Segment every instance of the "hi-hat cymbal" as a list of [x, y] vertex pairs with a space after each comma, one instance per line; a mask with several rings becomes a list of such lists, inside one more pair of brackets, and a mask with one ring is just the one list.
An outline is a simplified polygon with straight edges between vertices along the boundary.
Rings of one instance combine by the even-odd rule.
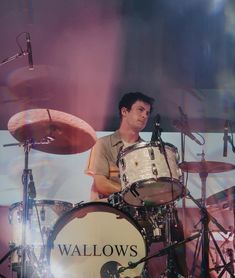
[[235, 169], [235, 165], [229, 163], [212, 161], [202, 161], [198, 162], [183, 162], [179, 164], [179, 166], [184, 172], [197, 173], [217, 173], [229, 171]]
[[92, 127], [84, 121], [72, 115], [59, 111], [48, 109], [33, 109], [20, 112], [11, 117], [8, 123], [8, 130], [19, 142], [24, 143], [29, 140], [36, 143], [32, 145], [32, 148], [48, 153], [59, 154], [72, 154], [84, 152], [92, 147], [96, 141], [96, 133]]

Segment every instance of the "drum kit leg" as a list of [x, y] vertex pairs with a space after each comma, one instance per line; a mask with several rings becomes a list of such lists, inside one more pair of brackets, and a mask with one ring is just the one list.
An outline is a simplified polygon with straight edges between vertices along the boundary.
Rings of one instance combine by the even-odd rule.
[[201, 223], [200, 236], [197, 243], [196, 248], [194, 255], [194, 259], [193, 266], [190, 273], [193, 278], [199, 253], [201, 252], [201, 271], [200, 278], [206, 278], [211, 277], [210, 272], [215, 269], [210, 269], [209, 264], [210, 238], [213, 242], [213, 243], [218, 254], [223, 264], [220, 270], [218, 277], [222, 277], [222, 276], [226, 270], [231, 276], [229, 277], [234, 277], [234, 271], [228, 266], [218, 245], [212, 233], [209, 228], [209, 222], [211, 221], [222, 233], [227, 234], [227, 230], [209, 213], [206, 207], [206, 181], [209, 173], [214, 173], [227, 171], [232, 170], [235, 168], [232, 164], [210, 161], [206, 161], [204, 152], [202, 152], [202, 158], [200, 162], [185, 162], [181, 164], [181, 169], [186, 172], [199, 173], [200, 178], [201, 182], [201, 201], [196, 200], [190, 193], [191, 192], [186, 192], [186, 196], [188, 196], [197, 206], [200, 210], [201, 217], [200, 222]]

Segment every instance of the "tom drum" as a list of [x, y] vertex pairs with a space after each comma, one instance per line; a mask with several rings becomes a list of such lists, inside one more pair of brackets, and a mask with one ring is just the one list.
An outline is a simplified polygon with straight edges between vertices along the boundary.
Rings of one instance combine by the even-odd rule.
[[181, 179], [182, 173], [178, 165], [179, 155], [176, 147], [168, 143], [164, 143], [164, 148], [161, 148], [157, 143], [147, 142], [142, 142], [126, 148], [121, 151], [118, 158], [118, 164], [120, 172], [120, 176], [122, 187], [123, 198], [126, 203], [134, 206], [153, 205], [160, 205], [168, 203], [177, 199], [182, 193], [183, 188]]

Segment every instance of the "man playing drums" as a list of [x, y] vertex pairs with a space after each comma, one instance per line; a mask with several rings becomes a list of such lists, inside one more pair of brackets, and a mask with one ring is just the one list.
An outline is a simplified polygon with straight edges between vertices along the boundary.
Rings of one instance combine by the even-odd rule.
[[[121, 99], [119, 103], [120, 124], [119, 129], [110, 135], [99, 138], [91, 151], [86, 172], [93, 177], [93, 182], [91, 192], [91, 201], [106, 200], [113, 194], [123, 191], [122, 190], [121, 182], [119, 176], [119, 169], [117, 165], [118, 156], [123, 149], [134, 145], [143, 141], [140, 137], [139, 133], [145, 128], [153, 108], [154, 99], [140, 92], [132, 92], [124, 95]], [[176, 267], [178, 272], [186, 276], [187, 270], [184, 251], [181, 247], [173, 253], [177, 262], [179, 258], [183, 263], [180, 262], [180, 266]], [[183, 230], [179, 230], [181, 234], [176, 238], [183, 238]], [[148, 275], [146, 277], [153, 277]]]

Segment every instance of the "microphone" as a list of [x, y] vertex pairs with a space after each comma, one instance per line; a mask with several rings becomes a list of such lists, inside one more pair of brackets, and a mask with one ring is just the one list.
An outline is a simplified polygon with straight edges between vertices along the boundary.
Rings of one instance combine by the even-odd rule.
[[159, 114], [158, 113], [155, 117], [154, 122], [154, 129], [152, 133], [151, 142], [159, 141], [158, 140], [159, 138], [162, 130], [161, 130], [160, 126], [160, 122], [161, 118]]
[[160, 114], [157, 114], [155, 118], [155, 126], [157, 130], [160, 128], [160, 122], [161, 118]]
[[224, 142], [223, 149], [223, 156], [226, 157], [227, 157], [227, 153], [228, 141], [228, 129], [229, 121], [227, 120], [225, 121], [224, 130], [224, 134], [223, 138]]
[[32, 49], [30, 37], [30, 34], [28, 33], [26, 33], [27, 50], [28, 58], [29, 70], [33, 70], [34, 69], [33, 64]]
[[184, 134], [188, 136], [191, 139], [197, 143], [197, 144], [202, 145], [202, 144], [192, 133], [189, 127], [188, 122], [184, 121], [182, 122], [178, 120], [177, 120], [173, 121], [173, 123], [174, 127], [180, 131]]

